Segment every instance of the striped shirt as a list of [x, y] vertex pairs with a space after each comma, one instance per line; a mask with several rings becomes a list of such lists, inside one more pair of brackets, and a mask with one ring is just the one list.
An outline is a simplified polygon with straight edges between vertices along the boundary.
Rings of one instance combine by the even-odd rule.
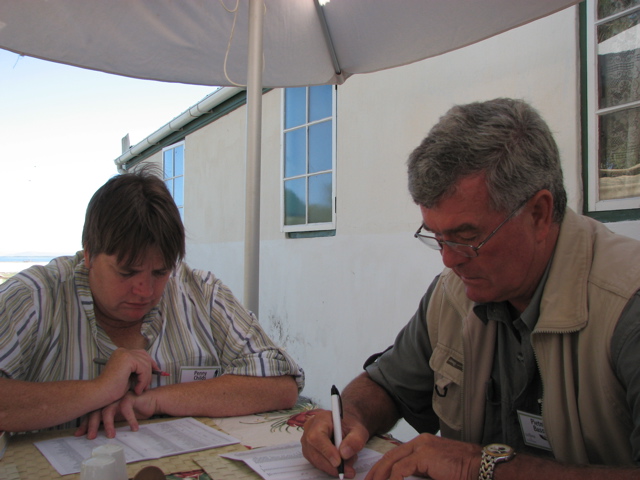
[[[108, 358], [117, 347], [96, 321], [88, 275], [81, 251], [74, 256], [54, 258], [47, 266], [31, 266], [0, 285], [0, 377], [36, 382], [91, 379], [98, 376], [103, 367], [92, 362], [95, 357]], [[245, 309], [226, 286], [210, 272], [191, 269], [183, 262], [171, 274], [159, 303], [143, 319], [141, 333], [147, 340], [147, 352], [169, 376], [154, 376], [151, 388], [179, 382], [181, 367], [219, 366], [221, 373], [254, 376], [294, 375], [300, 392], [304, 385], [304, 372], [284, 350], [277, 347], [265, 333], [254, 314]], [[75, 426], [74, 421], [61, 427]]]

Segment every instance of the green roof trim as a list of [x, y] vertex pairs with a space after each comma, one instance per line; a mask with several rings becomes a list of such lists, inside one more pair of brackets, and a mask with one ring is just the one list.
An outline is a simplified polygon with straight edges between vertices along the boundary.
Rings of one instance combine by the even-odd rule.
[[[125, 163], [122, 167], [126, 170], [130, 169], [147, 159], [168, 146], [183, 140], [190, 134], [213, 122], [239, 108], [246, 104], [246, 90], [241, 92], [219, 104], [210, 110], [195, 118], [179, 130], [171, 133], [165, 137], [158, 143], [148, 148]], [[270, 90], [272, 89], [264, 89], [263, 94]]]

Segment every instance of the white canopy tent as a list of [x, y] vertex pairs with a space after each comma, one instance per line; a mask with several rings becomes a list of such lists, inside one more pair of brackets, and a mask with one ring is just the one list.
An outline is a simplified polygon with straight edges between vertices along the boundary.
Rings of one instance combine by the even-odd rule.
[[553, 13], [579, 2], [573, 0], [331, 0], [116, 0], [1, 0], [0, 5], [0, 48], [33, 57], [126, 76], [163, 81], [216, 86], [247, 86], [247, 159], [245, 238], [245, 305], [258, 314], [259, 290], [259, 253], [261, 105], [262, 88], [333, 84], [342, 84], [350, 75], [372, 72], [407, 64], [457, 49]]

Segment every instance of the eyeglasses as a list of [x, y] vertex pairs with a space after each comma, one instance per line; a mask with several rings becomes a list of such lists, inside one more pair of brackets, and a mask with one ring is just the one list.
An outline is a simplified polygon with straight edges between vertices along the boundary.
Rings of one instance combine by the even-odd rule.
[[477, 246], [453, 242], [445, 240], [441, 240], [432, 235], [427, 235], [420, 233], [424, 228], [424, 224], [423, 223], [413, 236], [417, 238], [423, 243], [429, 247], [442, 252], [444, 245], [447, 245], [450, 249], [456, 253], [469, 258], [474, 258], [479, 255], [478, 251], [483, 246], [498, 232], [500, 228], [516, 215], [529, 199], [528, 199], [523, 202], [515, 209], [498, 225], [496, 229], [492, 232]]

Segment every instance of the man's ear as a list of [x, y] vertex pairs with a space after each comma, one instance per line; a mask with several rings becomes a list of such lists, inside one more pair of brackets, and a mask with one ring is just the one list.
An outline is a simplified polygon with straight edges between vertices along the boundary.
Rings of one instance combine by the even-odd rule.
[[84, 248], [84, 261], [86, 266], [89, 267], [90, 265], [90, 257], [91, 259], [90, 252], [87, 250], [89, 249]]
[[553, 196], [549, 190], [543, 189], [536, 193], [531, 200], [531, 212], [536, 234], [536, 239], [540, 241], [546, 238], [553, 223], [553, 211], [554, 207]]

